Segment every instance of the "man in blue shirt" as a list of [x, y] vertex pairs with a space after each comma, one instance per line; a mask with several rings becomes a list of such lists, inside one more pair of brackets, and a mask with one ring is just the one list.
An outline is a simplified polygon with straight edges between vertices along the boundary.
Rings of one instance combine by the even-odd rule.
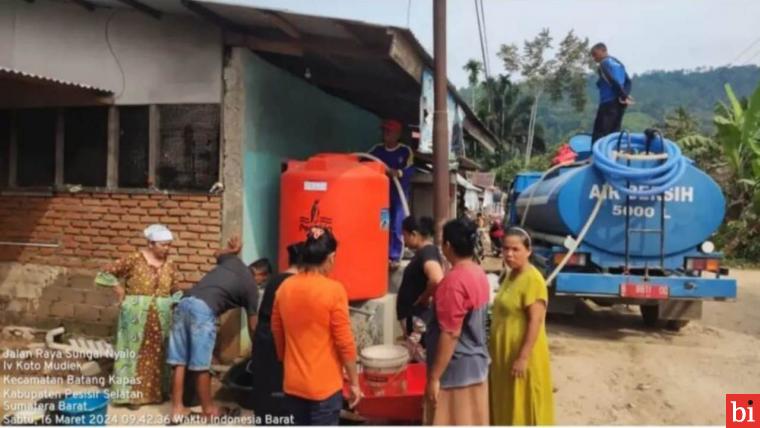
[[[402, 124], [396, 120], [386, 120], [382, 122], [383, 138], [383, 144], [376, 144], [369, 153], [382, 160], [388, 168], [388, 174], [392, 181], [395, 177], [399, 180], [405, 196], [408, 202], [412, 176], [414, 172], [414, 164], [413, 150], [408, 146], [400, 143], [400, 137], [402, 133]], [[389, 258], [391, 270], [397, 268], [402, 255], [403, 242], [402, 231], [402, 223], [405, 217], [400, 196], [395, 184], [391, 181], [390, 186], [390, 245]]]
[[631, 88], [631, 80], [627, 73], [623, 64], [615, 58], [608, 55], [607, 48], [603, 43], [598, 43], [591, 48], [591, 56], [598, 65], [598, 73], [599, 77], [596, 83], [600, 96], [599, 105], [594, 125], [592, 140], [594, 142], [607, 135], [621, 130], [622, 120], [627, 106], [634, 102], [630, 96]]

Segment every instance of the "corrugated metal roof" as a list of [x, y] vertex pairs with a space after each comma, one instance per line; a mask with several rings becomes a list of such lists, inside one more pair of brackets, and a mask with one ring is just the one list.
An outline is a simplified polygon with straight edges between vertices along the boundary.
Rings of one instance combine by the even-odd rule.
[[466, 179], [466, 178], [459, 174], [456, 175], [457, 184], [462, 187], [466, 189], [481, 192], [484, 190], [476, 186]]
[[12, 78], [25, 80], [33, 82], [61, 85], [93, 92], [99, 95], [106, 96], [113, 95], [113, 91], [106, 89], [80, 83], [67, 81], [39, 75], [5, 67], [0, 67], [0, 78], [7, 76]]
[[[327, 92], [350, 101], [379, 115], [413, 123], [419, 121], [419, 106], [420, 76], [422, 68], [433, 68], [433, 59], [409, 29], [338, 18], [299, 14], [286, 11], [253, 7], [223, 0], [200, 0], [207, 12], [217, 16], [215, 22], [233, 26], [234, 30], [247, 33], [263, 43], [247, 45], [267, 60], [300, 76], [307, 75], [313, 76], [310, 81]], [[479, 119], [449, 81], [448, 89], [465, 113], [464, 129], [487, 150], [492, 153], [499, 140]], [[416, 76], [401, 71], [399, 60], [394, 54], [392, 46], [398, 40], [421, 66]], [[294, 52], [280, 54], [271, 42], [279, 46], [290, 46]], [[341, 55], [339, 50], [352, 50], [356, 55]], [[227, 40], [236, 45], [246, 45], [237, 41]]]

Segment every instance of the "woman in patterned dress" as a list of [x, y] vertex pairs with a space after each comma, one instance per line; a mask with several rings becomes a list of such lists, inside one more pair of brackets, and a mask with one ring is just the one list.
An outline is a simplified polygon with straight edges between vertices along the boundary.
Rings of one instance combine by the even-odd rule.
[[166, 400], [169, 390], [170, 371], [165, 362], [165, 346], [171, 324], [172, 293], [179, 290], [180, 275], [168, 256], [173, 236], [167, 227], [155, 224], [145, 229], [144, 233], [148, 242], [147, 246], [107, 266], [104, 271], [122, 279], [123, 285], [115, 285], [114, 291], [120, 303], [120, 310], [116, 340], [117, 355], [114, 367], [114, 381], [111, 386], [111, 401], [115, 404], [125, 404], [135, 411], [140, 405], [161, 403]]

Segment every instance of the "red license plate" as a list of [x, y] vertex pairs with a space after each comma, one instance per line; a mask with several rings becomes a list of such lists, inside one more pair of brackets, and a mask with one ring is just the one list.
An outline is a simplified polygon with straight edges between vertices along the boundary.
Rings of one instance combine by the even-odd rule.
[[620, 285], [620, 293], [621, 297], [644, 299], [667, 299], [669, 296], [669, 288], [663, 285], [647, 284], [625, 283]]

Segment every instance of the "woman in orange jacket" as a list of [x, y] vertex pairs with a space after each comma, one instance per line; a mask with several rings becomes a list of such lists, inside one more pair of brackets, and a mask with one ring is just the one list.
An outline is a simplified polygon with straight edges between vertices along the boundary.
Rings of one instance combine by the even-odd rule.
[[342, 284], [327, 277], [334, 264], [337, 241], [329, 231], [315, 228], [311, 230], [302, 248], [298, 273], [287, 279], [280, 287], [276, 293], [272, 316], [272, 330], [278, 357], [283, 361], [284, 373], [283, 388], [296, 425], [337, 425], [343, 401], [342, 390], [344, 368], [350, 382], [350, 407], [356, 406], [361, 396], [356, 367], [356, 348], [350, 324], [347, 293]]

